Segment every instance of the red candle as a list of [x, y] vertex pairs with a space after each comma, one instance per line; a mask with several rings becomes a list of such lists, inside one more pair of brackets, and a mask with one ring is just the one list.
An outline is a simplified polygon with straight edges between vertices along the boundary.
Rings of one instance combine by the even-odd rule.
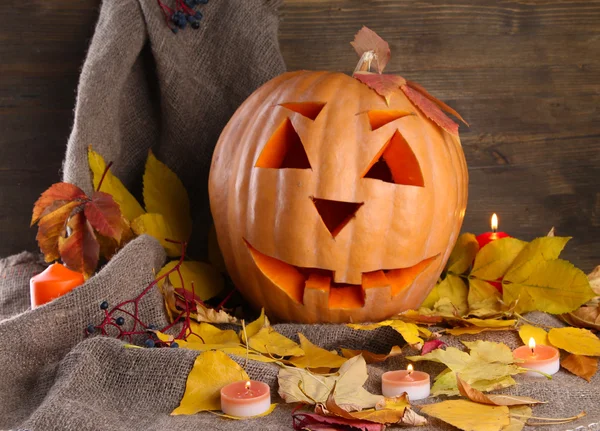
[[507, 233], [503, 232], [497, 232], [498, 226], [498, 216], [494, 213], [491, 219], [491, 226], [492, 232], [488, 232], [478, 235], [476, 239], [479, 245], [479, 249], [483, 248], [487, 244], [498, 239], [510, 237]]
[[84, 283], [84, 278], [82, 274], [71, 270], [58, 263], [51, 265], [42, 272], [30, 279], [30, 294], [31, 308], [34, 309], [65, 294]]

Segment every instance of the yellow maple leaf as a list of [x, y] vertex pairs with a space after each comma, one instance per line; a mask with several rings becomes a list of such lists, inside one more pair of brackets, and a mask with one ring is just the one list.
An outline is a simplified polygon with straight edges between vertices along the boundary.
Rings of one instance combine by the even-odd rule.
[[451, 400], [438, 403], [426, 405], [421, 407], [421, 412], [437, 418], [462, 430], [467, 431], [499, 431], [510, 423], [509, 410], [508, 406], [493, 406], [476, 403], [465, 400]]
[[187, 379], [185, 391], [178, 407], [174, 409], [171, 415], [188, 415], [207, 410], [220, 410], [220, 390], [227, 384], [242, 380], [250, 380], [245, 371], [234, 361], [221, 351], [207, 351], [200, 354], [196, 359]]
[[300, 348], [304, 351], [304, 355], [290, 358], [288, 362], [297, 367], [302, 368], [314, 369], [319, 368], [325, 368], [329, 369], [334, 368], [340, 368], [347, 359], [338, 355], [335, 351], [331, 352], [315, 345], [302, 334], [298, 332], [298, 336], [300, 340]]
[[[224, 281], [222, 275], [211, 265], [204, 262], [194, 261], [183, 261], [179, 268], [179, 273], [175, 272], [170, 275], [170, 281], [174, 288], [182, 288], [182, 279], [187, 291], [192, 292], [192, 282], [195, 294], [203, 301], [210, 299], [217, 295], [224, 287]], [[162, 268], [157, 275], [158, 278], [170, 271], [177, 265], [178, 261], [171, 261]], [[163, 284], [162, 280], [159, 285]]]
[[600, 339], [590, 331], [586, 329], [569, 327], [563, 328], [552, 328], [548, 334], [548, 339], [551, 344], [556, 347], [564, 350], [570, 353], [587, 356], [600, 356]]
[[544, 329], [530, 325], [526, 324], [519, 328], [519, 335], [524, 344], [528, 345], [530, 338], [534, 338], [536, 344], [541, 345], [550, 345], [547, 332]]
[[192, 221], [190, 213], [190, 207], [189, 198], [186, 190], [181, 181], [174, 172], [169, 169], [166, 165], [158, 160], [150, 150], [148, 155], [143, 178], [143, 193], [145, 206], [147, 212], [161, 214], [175, 237], [169, 238], [178, 241], [187, 241], [192, 231]]
[[[119, 205], [122, 213], [130, 223], [145, 212], [137, 200], [127, 189], [119, 179], [109, 170], [105, 176], [101, 186], [101, 191], [110, 194]], [[105, 161], [101, 155], [93, 150], [90, 145], [88, 148], [88, 163], [93, 175], [93, 186], [96, 191], [101, 179], [106, 169], [106, 165]]]

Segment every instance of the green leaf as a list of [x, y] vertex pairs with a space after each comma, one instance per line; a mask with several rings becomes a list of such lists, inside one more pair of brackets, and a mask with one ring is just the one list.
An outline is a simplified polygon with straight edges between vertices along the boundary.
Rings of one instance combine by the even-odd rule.
[[173, 234], [170, 239], [181, 241], [187, 241], [192, 231], [192, 219], [191, 219], [189, 198], [186, 190], [181, 181], [174, 172], [169, 169], [166, 165], [158, 160], [150, 150], [148, 157], [143, 178], [143, 194], [147, 212], [161, 214]]
[[[187, 291], [192, 292], [192, 283], [194, 288], [194, 293], [203, 301], [210, 299], [217, 295], [224, 287], [224, 281], [222, 276], [213, 266], [203, 262], [193, 261], [183, 261], [179, 268], [179, 272], [172, 273], [169, 278], [174, 288], [180, 288], [184, 286]], [[178, 261], [170, 261], [157, 273], [157, 278], [160, 277], [173, 269], [177, 265]], [[158, 285], [162, 285], [165, 281], [160, 281]], [[184, 283], [182, 286], [182, 278]]]
[[464, 234], [460, 235], [447, 263], [448, 271], [458, 275], [465, 273], [469, 268], [473, 262], [479, 249], [479, 246], [475, 236], [469, 232]]
[[[118, 204], [124, 216], [131, 222], [145, 212], [137, 200], [127, 189], [119, 179], [109, 170], [106, 174], [101, 187], [101, 191], [110, 194]], [[88, 149], [88, 163], [93, 175], [93, 186], [96, 191], [106, 168], [106, 163], [102, 156], [98, 153], [92, 150], [91, 145]]]
[[576, 309], [594, 296], [587, 277], [583, 272], [567, 261], [558, 259], [549, 261], [539, 261], [535, 267], [525, 264], [507, 274], [504, 279], [503, 286], [503, 297], [506, 305], [517, 301], [517, 312], [537, 310], [553, 314], [567, 313]]
[[438, 293], [441, 298], [434, 304], [434, 309], [441, 313], [462, 316], [466, 314], [468, 310], [467, 297], [468, 299], [468, 288], [464, 281], [459, 277], [449, 273], [446, 278], [437, 286]]
[[482, 280], [495, 281], [503, 277], [508, 269], [527, 243], [515, 238], [502, 238], [488, 244], [478, 252], [470, 275]]

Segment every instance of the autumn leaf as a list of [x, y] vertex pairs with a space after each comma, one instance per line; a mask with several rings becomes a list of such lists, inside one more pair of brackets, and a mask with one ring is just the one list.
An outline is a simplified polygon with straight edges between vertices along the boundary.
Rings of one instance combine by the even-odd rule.
[[467, 126], [470, 126], [459, 113], [455, 110], [446, 104], [429, 93], [427, 91], [424, 87], [417, 83], [413, 81], [407, 81], [407, 86], [419, 92], [423, 96], [428, 99], [440, 108], [444, 112], [450, 114], [454, 116]]
[[147, 213], [139, 216], [131, 223], [131, 227], [136, 235], [140, 235], [147, 234], [157, 239], [161, 244], [169, 257], [177, 257], [181, 255], [182, 250], [182, 246], [179, 244], [166, 241], [166, 239], [175, 240], [176, 235], [169, 225], [166, 219], [162, 214], [152, 213]]
[[486, 281], [476, 279], [476, 278], [469, 279], [469, 288], [467, 300], [469, 311], [469, 315], [480, 316], [492, 315], [501, 312], [502, 308], [501, 297], [500, 292], [492, 285]]
[[374, 407], [383, 400], [382, 396], [369, 393], [363, 386], [368, 377], [366, 363], [362, 356], [356, 356], [346, 361], [335, 374], [327, 376], [316, 374], [304, 369], [285, 367], [280, 370], [278, 375], [279, 389], [279, 394], [287, 403], [324, 404], [335, 387], [334, 396], [338, 405], [346, 411], [355, 411]]
[[71, 204], [75, 201], [80, 201], [77, 203], [81, 203], [88, 198], [81, 189], [73, 184], [61, 182], [54, 184], [42, 193], [34, 205], [31, 222], [31, 226], [38, 222], [41, 218], [50, 214], [55, 211], [58, 211], [66, 205]]
[[395, 319], [402, 320], [408, 323], [423, 324], [428, 325], [432, 325], [443, 322], [443, 319], [441, 316], [431, 315], [426, 315], [420, 314], [420, 312], [416, 310], [408, 310], [393, 317]]
[[[119, 206], [122, 213], [130, 223], [145, 212], [139, 203], [116, 176], [115, 177], [109, 169], [102, 180], [101, 190], [106, 193], [110, 194]], [[106, 165], [105, 161], [100, 154], [94, 151], [91, 146], [88, 149], [88, 163], [92, 172], [94, 189], [97, 190], [103, 175], [106, 170]]]
[[[459, 395], [457, 384], [457, 374], [449, 369], [446, 369], [436, 377], [431, 390], [433, 396], [447, 395], [448, 396]], [[506, 388], [515, 385], [516, 381], [509, 375], [490, 380], [486, 379], [479, 380], [472, 382], [472, 387], [480, 391], [485, 392]]]
[[315, 345], [302, 334], [298, 332], [298, 336], [300, 340], [300, 348], [304, 351], [304, 355], [290, 358], [288, 362], [296, 367], [309, 369], [326, 368], [326, 369], [339, 368], [347, 359], [338, 355], [335, 351], [331, 352]]
[[385, 431], [385, 425], [366, 421], [353, 420], [335, 417], [324, 416], [312, 413], [302, 412], [296, 412], [292, 414], [293, 422], [293, 429], [299, 431], [303, 430], [312, 431]]
[[569, 371], [574, 374], [590, 382], [592, 377], [596, 374], [598, 367], [598, 358], [580, 355], [571, 354], [567, 357], [561, 361], [561, 366]]
[[381, 75], [391, 56], [391, 52], [388, 43], [384, 40], [376, 33], [364, 25], [356, 34], [351, 44], [360, 58], [365, 52], [373, 51], [375, 55], [375, 59], [378, 73]]
[[466, 334], [476, 334], [487, 331], [495, 331], [510, 330], [514, 329], [517, 321], [513, 320], [487, 319], [469, 318], [456, 320], [461, 324], [466, 324], [466, 327], [459, 327], [451, 329], [447, 329], [446, 333], [456, 336]]
[[354, 72], [353, 77], [377, 92], [379, 95], [383, 97], [388, 105], [393, 94], [398, 92], [401, 85], [405, 83], [404, 78], [394, 75], [382, 74], [367, 72]]
[[460, 327], [452, 328], [445, 330], [446, 333], [454, 336], [479, 334], [485, 332], [501, 331], [505, 331], [512, 330], [512, 328], [508, 327], [495, 328], [487, 327], [480, 327], [473, 326], [469, 327]]
[[435, 340], [430, 340], [425, 342], [421, 350], [421, 355], [425, 355], [436, 349], [441, 348], [446, 346], [446, 344], [442, 341], [438, 339], [433, 339]]
[[239, 320], [235, 317], [229, 314], [228, 314], [226, 310], [222, 309], [217, 310], [213, 308], [210, 308], [201, 303], [197, 302], [195, 304], [196, 310], [190, 314], [190, 318], [191, 317], [199, 322], [222, 323], [227, 323], [238, 324]]
[[357, 411], [347, 411], [339, 406], [335, 400], [334, 389], [328, 398], [324, 406], [321, 404], [317, 405], [315, 412], [321, 414], [328, 415], [332, 415], [348, 419], [355, 419], [383, 424], [392, 424], [401, 423], [406, 409], [410, 406], [405, 393], [403, 396], [392, 398], [386, 398], [378, 405], [373, 409], [368, 409]]
[[187, 379], [185, 391], [179, 405], [170, 415], [188, 415], [207, 410], [220, 410], [220, 392], [221, 388], [236, 381], [245, 380], [250, 380], [245, 371], [234, 361], [221, 351], [207, 351], [202, 353], [197, 357], [189, 374]]
[[298, 344], [277, 332], [272, 328], [268, 319], [264, 313], [264, 308], [259, 316], [256, 320], [245, 326], [245, 331], [240, 333], [241, 340], [251, 348], [261, 353], [269, 355], [276, 355], [281, 357], [294, 356], [302, 356], [306, 353]]
[[98, 234], [97, 239], [100, 245], [100, 254], [107, 259], [111, 259], [117, 252], [121, 248], [135, 237], [135, 235], [131, 228], [129, 221], [121, 214], [120, 219], [120, 223], [121, 237], [119, 242], [113, 238], [108, 237]]
[[[179, 270], [174, 272], [171, 277], [171, 283], [176, 290], [184, 287], [187, 291], [192, 292], [192, 284], [194, 293], [200, 300], [204, 301], [214, 297], [224, 288], [224, 281], [222, 275], [211, 265], [204, 262], [194, 261], [183, 261], [179, 267]], [[179, 261], [170, 261], [157, 273], [157, 279], [175, 268]], [[161, 286], [162, 280], [159, 284]]]
[[161, 214], [173, 235], [170, 239], [183, 242], [188, 240], [192, 230], [192, 221], [190, 213], [190, 207], [189, 198], [186, 190], [181, 181], [174, 172], [169, 169], [166, 165], [158, 160], [150, 150], [147, 160], [143, 180], [143, 195], [147, 213]]
[[197, 323], [192, 321], [190, 324], [191, 334], [186, 341], [191, 342], [201, 342], [211, 344], [234, 344], [239, 345], [239, 336], [233, 329], [220, 329], [208, 323]]
[[451, 253], [447, 263], [448, 272], [449, 271], [456, 275], [460, 275], [466, 272], [472, 264], [479, 249], [479, 246], [474, 234], [469, 233], [465, 233], [460, 235]]
[[593, 329], [600, 332], [600, 266], [597, 266], [588, 276], [590, 286], [596, 295], [593, 299], [576, 310], [572, 312], [561, 315], [560, 317], [568, 323], [573, 326]]
[[458, 136], [459, 125], [456, 123], [443, 113], [438, 104], [434, 102], [419, 91], [406, 84], [400, 87], [408, 99], [421, 110], [423, 114], [441, 128], [454, 136]]
[[457, 384], [460, 394], [474, 402], [484, 404], [499, 406], [507, 406], [530, 405], [544, 403], [529, 397], [508, 395], [499, 395], [493, 394], [487, 395], [475, 389], [462, 380], [458, 374], [457, 377]]
[[366, 330], [368, 331], [377, 329], [381, 327], [388, 326], [392, 328], [400, 334], [408, 344], [414, 344], [423, 343], [423, 339], [419, 337], [419, 329], [417, 325], [399, 320], [386, 320], [378, 323], [366, 324], [347, 324], [348, 327], [357, 330]]
[[44, 255], [46, 262], [52, 262], [60, 258], [59, 243], [59, 239], [66, 229], [68, 219], [75, 211], [75, 210], [81, 206], [81, 202], [76, 201], [72, 201], [58, 207], [40, 218], [38, 224], [38, 231], [36, 237], [40, 249]]
[[521, 431], [524, 427], [527, 421], [532, 415], [532, 409], [527, 406], [510, 406], [509, 409], [510, 417], [510, 421], [509, 425], [503, 428], [502, 431]]
[[449, 400], [438, 403], [426, 405], [421, 407], [421, 412], [439, 419], [464, 431], [499, 431], [510, 423], [509, 410], [507, 406], [493, 406], [476, 403], [465, 400]]
[[386, 360], [391, 357], [402, 355], [402, 348], [398, 346], [393, 346], [388, 354], [378, 354], [374, 353], [364, 350], [356, 350], [341, 348], [341, 352], [343, 357], [347, 358], [351, 358], [360, 355], [362, 355], [366, 362], [368, 364], [384, 362]]
[[519, 328], [519, 335], [524, 344], [528, 345], [530, 338], [534, 338], [537, 345], [550, 345], [547, 332], [544, 329], [530, 325], [526, 324]]
[[121, 213], [119, 206], [113, 199], [111, 195], [103, 192], [97, 191], [93, 193], [91, 201], [87, 202], [84, 207], [84, 213], [86, 218], [92, 227], [100, 234], [107, 237], [115, 239], [119, 244], [123, 232], [122, 228]]
[[586, 329], [569, 327], [563, 328], [552, 328], [548, 334], [548, 339], [551, 344], [556, 347], [564, 350], [572, 354], [588, 356], [600, 356], [600, 339], [590, 331]]
[[83, 212], [78, 212], [70, 218], [67, 224], [67, 231], [71, 233], [65, 237], [61, 235], [58, 240], [58, 244], [60, 255], [66, 266], [71, 270], [82, 273], [86, 279], [93, 275], [98, 263], [99, 257], [99, 246], [93, 229]]
[[502, 278], [520, 253], [528, 243], [514, 238], [503, 238], [489, 243], [485, 246], [477, 253], [473, 267], [470, 275], [481, 280], [492, 281]]
[[459, 277], [449, 273], [442, 282], [438, 284], [437, 289], [440, 298], [434, 305], [434, 310], [443, 314], [462, 316], [466, 314], [468, 310], [467, 298], [468, 296], [468, 288], [464, 281]]
[[544, 261], [556, 260], [570, 239], [570, 237], [541, 237], [535, 239], [526, 245], [516, 258], [508, 269], [508, 273], [518, 271], [522, 274], [530, 274], [538, 264]]

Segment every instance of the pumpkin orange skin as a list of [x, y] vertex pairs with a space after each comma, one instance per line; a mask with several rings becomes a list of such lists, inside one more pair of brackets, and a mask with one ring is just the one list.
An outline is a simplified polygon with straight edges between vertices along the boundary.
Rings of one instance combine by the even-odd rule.
[[[219, 245], [232, 280], [248, 301], [257, 308], [263, 307], [272, 320], [301, 322], [351, 322], [380, 321], [405, 310], [418, 308], [434, 286], [442, 271], [460, 231], [467, 203], [468, 173], [460, 140], [442, 129], [430, 120], [398, 89], [387, 104], [384, 98], [357, 80], [343, 73], [300, 71], [285, 73], [264, 84], [241, 105], [222, 132], [213, 156], [209, 180], [210, 203]], [[399, 131], [411, 148], [420, 164], [424, 187], [391, 183], [363, 177], [366, 169], [395, 131]], [[363, 304], [358, 306], [340, 296], [344, 291], [336, 287], [289, 292], [281, 288], [290, 274], [277, 274], [278, 266], [261, 267], [252, 249], [268, 259], [273, 258], [299, 268], [318, 268], [333, 271], [333, 282], [362, 286]], [[286, 119], [290, 120], [300, 137], [312, 169], [276, 169], [255, 166], [267, 141]], [[312, 197], [338, 201], [364, 203], [334, 239], [315, 208]], [[391, 286], [367, 288], [363, 274], [383, 270], [412, 267], [428, 259], [430, 263], [399, 291]], [[367, 115], [369, 110], [403, 110], [412, 113], [372, 131]], [[320, 102], [326, 104], [314, 121], [279, 105], [291, 102]]]

